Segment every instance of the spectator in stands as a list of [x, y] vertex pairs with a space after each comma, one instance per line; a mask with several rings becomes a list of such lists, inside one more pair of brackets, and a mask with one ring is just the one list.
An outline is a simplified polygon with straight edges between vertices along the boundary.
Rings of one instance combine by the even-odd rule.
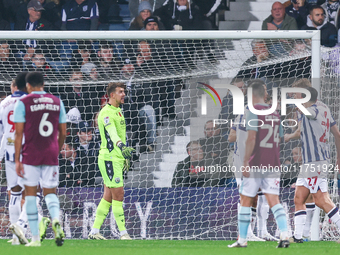
[[99, 45], [100, 49], [97, 53], [98, 57], [98, 62], [96, 63], [98, 75], [99, 75], [100, 79], [111, 79], [114, 77], [118, 77], [120, 74], [120, 70], [122, 66], [121, 62], [118, 58], [114, 56], [113, 49], [111, 42], [101, 42], [100, 47]]
[[0, 80], [10, 80], [16, 77], [16, 74], [22, 70], [22, 66], [20, 65], [18, 60], [14, 58], [10, 45], [7, 41], [0, 41]]
[[292, 16], [286, 15], [285, 10], [285, 9], [282, 3], [278, 2], [274, 2], [272, 6], [271, 15], [264, 20], [262, 24], [262, 30], [296, 30], [298, 29], [296, 21]]
[[82, 166], [83, 166], [81, 179], [82, 181], [82, 186], [93, 186], [95, 182], [95, 177], [99, 177], [99, 169], [97, 166], [97, 159], [100, 147], [100, 143], [94, 142], [93, 129], [91, 123], [83, 121], [84, 122], [79, 122], [78, 127], [78, 133], [77, 133], [79, 141], [79, 149]]
[[[233, 120], [237, 117], [233, 114], [233, 96], [232, 94], [229, 90], [228, 92], [224, 97], [222, 101], [222, 106], [221, 111], [219, 114], [219, 119], [229, 120]], [[246, 94], [246, 79], [245, 79], [241, 76], [236, 76], [232, 79], [231, 84], [241, 89], [244, 94]], [[228, 124], [222, 126], [222, 131], [223, 135], [228, 135], [230, 127], [230, 123], [228, 126]]]
[[[260, 39], [256, 39], [251, 42], [251, 44], [253, 55], [253, 56], [246, 60], [242, 65], [243, 66], [251, 65], [253, 64], [260, 63], [263, 61], [267, 60], [270, 56], [270, 54], [267, 45], [265, 41]], [[256, 78], [258, 77], [253, 77]]]
[[60, 153], [61, 157], [59, 161], [61, 179], [64, 179], [63, 184], [58, 186], [95, 186], [95, 179], [98, 175], [99, 171], [96, 163], [98, 150], [91, 147], [90, 143], [87, 143], [87, 150], [86, 147], [86, 142], [82, 141], [85, 140], [92, 139], [92, 133], [90, 137], [87, 127], [83, 127], [81, 123], [85, 122], [80, 122], [78, 127], [81, 134], [80, 136], [73, 137], [69, 136], [67, 137], [64, 145]]
[[289, 55], [292, 56], [300, 54], [300, 55], [304, 54], [308, 54], [308, 46], [305, 40], [294, 40], [292, 48], [294, 48], [290, 51]]
[[81, 71], [85, 77], [86, 81], [87, 80], [97, 81], [98, 79], [98, 74], [96, 65], [92, 63], [86, 63], [81, 67]]
[[296, 147], [291, 151], [292, 153], [292, 164], [284, 164], [282, 170], [283, 168], [283, 172], [281, 173], [280, 184], [281, 187], [288, 187], [295, 183], [296, 183], [298, 175], [300, 171], [300, 167], [302, 163], [302, 158], [301, 147]]
[[20, 5], [22, 2], [22, 0], [4, 0], [0, 1], [0, 10], [2, 13], [3, 18], [11, 23], [15, 23], [16, 19], [16, 14]]
[[[47, 20], [43, 18], [42, 17], [42, 11], [44, 11], [45, 10], [39, 0], [32, 0], [27, 4], [27, 8], [28, 18], [26, 19], [22, 18], [18, 20], [14, 27], [15, 30], [37, 31], [44, 31], [57, 30], [58, 28], [56, 27]], [[24, 45], [35, 48], [38, 44], [42, 45], [47, 43], [42, 41], [38, 42], [35, 40], [28, 39], [24, 41]]]
[[146, 31], [159, 30], [159, 21], [157, 17], [153, 17], [153, 16], [151, 17], [147, 17], [149, 18], [145, 19], [144, 24], [144, 28]]
[[308, 14], [309, 16], [309, 9], [310, 7], [308, 3], [304, 0], [291, 0], [291, 5], [287, 6], [285, 10], [286, 14], [294, 18], [296, 21], [299, 30], [300, 29], [302, 28], [302, 26], [306, 25], [307, 19]]
[[140, 30], [144, 28], [144, 21], [149, 17], [152, 15], [152, 8], [149, 2], [147, 1], [141, 1], [138, 7], [138, 11], [139, 15], [137, 17], [133, 18], [130, 24], [129, 30]]
[[213, 177], [215, 176], [208, 171], [208, 167], [213, 166], [213, 163], [211, 159], [205, 160], [203, 151], [202, 147], [198, 141], [192, 141], [187, 144], [186, 149], [189, 156], [182, 161], [178, 162], [178, 163], [174, 172], [172, 182], [172, 187], [193, 187], [214, 186], [218, 185], [219, 179]]
[[3, 30], [11, 30], [10, 24], [7, 20], [3, 19], [3, 17], [1, 13], [0, 14], [0, 28], [1, 32]]
[[[294, 80], [298, 78], [310, 78], [310, 64], [308, 64], [311, 60], [310, 58], [302, 59], [295, 59], [290, 61], [282, 62], [277, 61], [277, 63], [273, 64], [269, 63], [269, 60], [273, 59], [273, 55], [271, 53], [268, 49], [267, 45], [269, 44], [273, 52], [277, 52], [276, 50], [280, 48], [283, 50], [292, 48], [292, 45], [287, 40], [281, 41], [281, 40], [269, 43], [261, 39], [256, 39], [251, 42], [252, 50], [254, 55], [244, 62], [242, 66], [243, 68], [238, 72], [237, 77], [241, 77], [245, 79], [261, 79], [265, 80], [267, 87], [268, 93], [272, 94], [271, 93], [272, 88], [280, 86], [286, 86], [290, 84]], [[264, 61], [268, 61], [269, 64], [255, 65]], [[287, 56], [291, 52], [288, 52], [282, 55]], [[250, 65], [254, 66], [251, 69], [246, 67]]]
[[23, 49], [20, 53], [23, 55], [23, 69], [27, 69], [28, 67], [32, 65], [32, 58], [35, 52], [35, 48], [31, 46], [27, 46], [26, 44], [24, 51]]
[[86, 41], [88, 40], [84, 41], [78, 42], [79, 46], [78, 45], [78, 49], [74, 49], [72, 54], [72, 58], [70, 61], [70, 65], [71, 69], [79, 69], [84, 65], [88, 63], [92, 63], [94, 62], [95, 54], [93, 50], [92, 49], [92, 45], [91, 41]]
[[67, 119], [66, 123], [67, 125], [67, 136], [71, 136], [74, 137], [77, 135], [78, 129], [78, 125], [81, 121], [82, 123], [81, 115], [78, 109], [79, 108], [74, 107], [68, 111], [66, 115]]
[[81, 167], [79, 153], [76, 148], [76, 144], [73, 141], [72, 136], [67, 136], [64, 144], [60, 152], [59, 163], [59, 187], [71, 187], [80, 186], [82, 182], [81, 179]]
[[98, 25], [99, 13], [97, 4], [95, 0], [69, 0], [62, 8], [62, 23], [61, 30], [97, 30]]
[[[58, 30], [61, 26], [61, 15], [59, 5], [59, 0], [54, 0], [50, 1], [46, 0], [38, 0], [41, 4], [44, 9], [44, 10], [41, 14], [42, 19], [46, 20], [51, 24]], [[29, 16], [27, 10], [27, 3], [26, 1], [20, 5], [17, 12], [16, 13], [16, 22], [14, 23], [22, 23], [26, 22]]]
[[91, 121], [94, 113], [96, 113], [99, 109], [99, 101], [98, 97], [91, 97], [89, 90], [90, 85], [83, 85], [83, 80], [84, 82], [83, 76], [80, 70], [74, 70], [70, 76], [69, 82], [70, 80], [71, 84], [67, 85], [64, 91], [60, 91], [61, 97], [65, 106], [67, 112], [74, 107], [78, 108], [78, 109], [81, 114], [81, 119], [87, 121]]
[[327, 20], [327, 21], [335, 26], [337, 30], [340, 28], [339, 24], [340, 22], [339, 16], [340, 14], [340, 5], [339, 0], [326, 0], [321, 6], [325, 11], [325, 20]]
[[30, 66], [28, 66], [28, 71], [31, 72], [40, 72], [44, 74], [44, 78], [48, 79], [49, 78], [53, 78], [54, 73], [55, 73], [53, 69], [48, 62], [47, 62], [42, 50], [36, 49], [35, 52], [32, 57], [32, 65]]
[[213, 120], [208, 120], [210, 121], [207, 121], [204, 128], [204, 132], [205, 138], [200, 139], [199, 141], [202, 147], [204, 154], [204, 156], [207, 160], [208, 158], [213, 159], [214, 163], [221, 165], [225, 165], [227, 164], [228, 152], [228, 141], [222, 136], [222, 132], [220, 126], [218, 125], [214, 125], [214, 124]]
[[17, 23], [15, 23], [14, 29], [17, 30], [27, 30], [31, 31], [50, 30], [54, 30], [58, 29], [52, 25], [49, 21], [43, 18], [42, 17], [42, 11], [46, 11], [45, 10], [39, 0], [32, 0], [27, 4], [27, 8], [28, 18], [26, 19], [19, 19]]
[[194, 0], [193, 2], [196, 4], [201, 11], [203, 15], [203, 29], [206, 30], [218, 29], [218, 27], [216, 25], [215, 15], [217, 12], [222, 1], [220, 0]]
[[321, 45], [325, 46], [326, 47], [333, 47], [336, 45], [337, 41], [337, 31], [334, 25], [329, 22], [325, 19], [325, 10], [320, 6], [315, 5], [310, 8], [310, 14], [308, 17], [307, 21], [307, 25], [302, 27], [303, 30], [320, 30], [321, 32]]
[[162, 7], [154, 11], [154, 15], [158, 16], [163, 24], [166, 30], [202, 30], [203, 26], [202, 19], [203, 21], [203, 16], [197, 5], [192, 4], [187, 0], [174, 0], [170, 1]]
[[82, 158], [83, 157], [87, 156], [88, 157], [93, 156], [97, 156], [99, 148], [94, 141], [93, 136], [93, 128], [91, 124], [91, 123], [84, 121], [80, 121], [78, 124], [78, 133], [77, 133], [79, 140], [79, 150]]

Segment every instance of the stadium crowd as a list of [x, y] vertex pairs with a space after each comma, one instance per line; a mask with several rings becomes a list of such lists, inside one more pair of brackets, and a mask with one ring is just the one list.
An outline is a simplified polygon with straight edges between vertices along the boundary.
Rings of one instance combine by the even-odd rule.
[[[178, 78], [153, 81], [146, 78], [153, 76], [160, 76], [196, 68], [194, 56], [205, 57], [212, 63], [216, 63], [216, 58], [205, 50], [209, 42], [192, 42], [150, 40], [116, 41], [81, 40], [57, 41], [27, 39], [23, 41], [0, 41], [0, 80], [10, 80], [15, 77], [18, 71], [37, 71], [42, 72], [47, 83], [46, 90], [62, 98], [68, 114], [68, 137], [60, 156], [62, 179], [60, 186], [92, 186], [100, 184], [98, 168], [95, 164], [100, 142], [96, 120], [98, 112], [108, 99], [105, 93], [106, 81], [137, 78], [135, 82], [128, 82], [128, 91], [123, 109], [128, 129], [132, 135], [128, 138], [131, 146], [135, 147], [139, 144], [139, 153], [147, 153], [156, 151], [157, 126], [161, 125], [164, 118], [175, 119], [175, 101], [184, 82]], [[52, 0], [11, 1], [1, 0], [0, 5], [0, 30], [25, 30], [29, 31], [62, 30], [206, 30], [216, 29], [214, 17], [219, 8], [225, 8], [220, 1], [179, 0], [155, 1], [137, 1], [71, 0], [65, 1]], [[269, 92], [275, 87], [291, 85], [296, 79], [310, 78], [310, 58], [297, 59], [282, 63], [273, 64], [269, 62], [281, 55], [293, 55], [307, 50], [310, 46], [310, 42], [306, 40], [285, 41], [281, 40], [275, 41], [254, 40], [251, 45], [254, 56], [245, 61], [232, 83], [246, 91], [247, 81], [254, 79], [265, 80]], [[339, 1], [316, 2], [301, 0], [292, 0], [284, 3], [274, 2], [270, 15], [263, 21], [262, 30], [273, 30], [320, 29], [322, 34], [321, 44], [332, 48], [337, 42], [337, 30], [339, 26]], [[212, 127], [211, 121], [205, 124], [204, 138], [190, 142], [187, 147], [188, 156], [184, 161], [179, 163], [174, 173], [173, 186], [226, 186], [234, 185], [232, 174], [218, 175], [205, 175], [192, 169], [196, 163], [190, 166], [190, 162], [208, 161], [212, 164], [231, 164], [230, 157], [232, 146], [228, 144], [227, 137], [229, 129], [223, 126]], [[298, 144], [284, 144], [282, 162], [288, 166], [298, 163], [300, 149]], [[220, 117], [224, 119], [235, 119], [231, 112], [232, 98], [230, 93], [224, 97]], [[54, 86], [53, 82], [65, 82]], [[199, 155], [193, 156], [193, 150]], [[282, 182], [292, 184], [289, 180]]]

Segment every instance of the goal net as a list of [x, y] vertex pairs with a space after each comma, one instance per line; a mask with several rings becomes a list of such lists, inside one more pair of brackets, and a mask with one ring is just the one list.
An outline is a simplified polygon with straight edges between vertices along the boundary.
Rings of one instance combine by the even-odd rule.
[[[338, 106], [339, 91], [338, 86], [339, 61], [338, 48], [320, 50], [319, 33], [314, 31], [278, 31], [274, 33], [266, 31], [246, 31], [126, 32], [27, 32], [3, 32], [0, 36], [0, 95], [2, 99], [10, 94], [11, 81], [19, 71], [38, 71], [43, 73], [45, 78], [45, 90], [60, 97], [64, 102], [67, 112], [67, 139], [59, 157], [60, 169], [60, 183], [58, 194], [61, 204], [62, 222], [67, 238], [86, 238], [93, 223], [96, 209], [103, 192], [103, 185], [97, 163], [100, 138], [96, 123], [97, 114], [108, 99], [104, 91], [109, 82], [123, 82], [127, 85], [125, 102], [122, 108], [127, 123], [127, 142], [137, 150], [130, 171], [124, 174], [124, 208], [128, 233], [135, 239], [196, 239], [229, 240], [237, 238], [237, 207], [239, 196], [231, 166], [234, 146], [227, 141], [229, 125], [212, 126], [209, 120], [234, 118], [229, 92], [224, 85], [245, 83], [258, 77], [266, 82], [269, 95], [274, 88], [288, 87], [301, 78], [311, 79], [314, 86], [318, 88], [321, 100], [329, 106], [335, 119], [339, 121]], [[9, 238], [8, 200], [4, 164], [2, 164], [0, 182], [0, 238]], [[286, 174], [282, 183], [281, 200], [289, 216], [288, 227], [293, 230], [294, 204], [294, 174]], [[281, 144], [281, 162], [287, 170], [299, 164], [299, 141]], [[111, 239], [120, 236], [113, 216], [110, 212], [101, 229], [103, 235]], [[321, 216], [320, 228], [321, 238], [335, 238], [338, 232]], [[274, 237], [279, 232], [270, 212], [266, 228]], [[333, 174], [329, 179], [333, 196], [337, 197], [336, 179]], [[46, 205], [42, 203], [41, 213], [48, 215]], [[53, 237], [49, 229], [46, 237]]]

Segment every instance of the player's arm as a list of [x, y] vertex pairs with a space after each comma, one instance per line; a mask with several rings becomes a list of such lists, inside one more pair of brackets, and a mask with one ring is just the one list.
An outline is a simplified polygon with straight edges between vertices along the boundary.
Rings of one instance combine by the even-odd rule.
[[[245, 153], [243, 163], [243, 165], [245, 168], [249, 166], [249, 161], [255, 147], [257, 131], [253, 130], [248, 130], [247, 133], [247, 137], [245, 145]], [[249, 172], [247, 172], [243, 171], [243, 175], [244, 177], [248, 177], [250, 176]]]
[[228, 138], [228, 142], [231, 143], [236, 142], [236, 130], [233, 126], [230, 130], [230, 132]]
[[60, 152], [65, 141], [66, 137], [66, 123], [59, 123], [58, 129], [59, 131], [58, 140], [59, 148], [59, 152]]
[[334, 135], [335, 140], [335, 144], [337, 152], [337, 163], [336, 161], [338, 168], [340, 164], [340, 133], [337, 125], [336, 124], [332, 126], [331, 126], [330, 130], [333, 135]]
[[5, 144], [4, 129], [2, 117], [3, 112], [3, 108], [0, 104], [0, 136], [1, 140], [0, 145], [0, 160], [2, 160], [4, 156], [5, 152]]
[[[246, 113], [246, 123], [247, 137], [245, 145], [245, 153], [243, 161], [244, 170], [248, 170], [247, 169], [249, 166], [249, 161], [255, 147], [256, 140], [256, 136], [258, 129], [258, 127], [254, 126], [250, 126], [249, 124], [251, 120], [255, 120], [258, 119], [257, 115], [256, 115], [248, 110]], [[243, 176], [245, 177], [249, 177], [250, 175], [250, 173], [245, 171], [242, 171]]]
[[298, 127], [295, 131], [294, 133], [288, 134], [284, 134], [284, 141], [286, 142], [290, 142], [288, 141], [298, 139], [300, 138], [301, 130], [301, 121], [298, 122]]
[[107, 116], [105, 117], [104, 118], [104, 126], [114, 144], [121, 149], [122, 155], [125, 159], [131, 159], [131, 155], [133, 151], [136, 151], [133, 149], [134, 148], [128, 147], [122, 142], [120, 137], [118, 136], [116, 127], [114, 124], [113, 117]]
[[59, 132], [58, 137], [59, 153], [61, 150], [63, 145], [66, 138], [66, 133], [67, 135], [66, 128], [66, 111], [63, 103], [61, 99], [60, 101], [60, 110], [59, 121], [58, 130]]
[[25, 107], [22, 101], [18, 100], [15, 105], [14, 110], [13, 119], [14, 117], [15, 129], [15, 139], [14, 143], [15, 149], [15, 156], [16, 172], [18, 176], [23, 177], [24, 173], [24, 170], [22, 162], [20, 162], [20, 156], [22, 147], [22, 143], [24, 131], [25, 121], [26, 123], [25, 116]]

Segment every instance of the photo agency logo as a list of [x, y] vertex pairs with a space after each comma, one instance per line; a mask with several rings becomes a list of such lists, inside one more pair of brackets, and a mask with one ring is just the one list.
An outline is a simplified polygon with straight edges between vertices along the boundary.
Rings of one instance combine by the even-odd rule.
[[[280, 97], [281, 116], [286, 116], [287, 112], [287, 106], [294, 106], [302, 113], [307, 116], [311, 115], [307, 109], [302, 105], [310, 100], [311, 96], [310, 92], [306, 89], [302, 88], [293, 88], [289, 87], [283, 88], [272, 88], [272, 101], [269, 109], [263, 110], [254, 109], [252, 93], [252, 87], [247, 87], [247, 105], [250, 112], [254, 114], [263, 116], [272, 114], [277, 110], [278, 102], [278, 92], [280, 89], [281, 99]], [[241, 88], [239, 88], [233, 85], [216, 85], [214, 89], [211, 85], [200, 82], [197, 83], [207, 88], [197, 87], [206, 93], [201, 95], [201, 115], [206, 115], [212, 111], [208, 109], [207, 96], [208, 93], [217, 107], [218, 105], [214, 96], [208, 89], [210, 89], [217, 97], [220, 103], [221, 107], [224, 107], [220, 96], [216, 89], [223, 89], [223, 95], [230, 93], [233, 100], [232, 109], [232, 115], [245, 115], [245, 96]], [[280, 119], [269, 119], [272, 123], [280, 121], [282, 126], [287, 127], [294, 127], [298, 125], [296, 120], [292, 119], [286, 119], [281, 121]], [[246, 124], [245, 120], [241, 123], [233, 123], [234, 119], [213, 119], [214, 125], [229, 124], [232, 126], [235, 124]], [[249, 126], [253, 126], [260, 127], [264, 125], [263, 121], [258, 119], [249, 121], [254, 123], [248, 123]], [[296, 93], [304, 94], [305, 96], [301, 98], [288, 97], [287, 95], [297, 94]]]

